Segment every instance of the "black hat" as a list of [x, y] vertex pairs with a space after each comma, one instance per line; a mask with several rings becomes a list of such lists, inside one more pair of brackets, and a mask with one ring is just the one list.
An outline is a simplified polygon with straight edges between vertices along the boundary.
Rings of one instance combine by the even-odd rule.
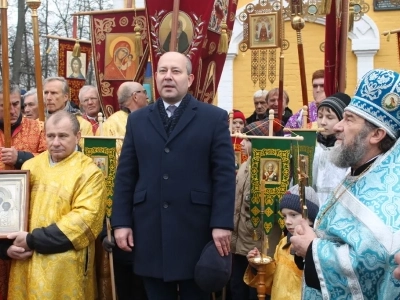
[[[302, 210], [300, 202], [299, 189], [298, 185], [291, 187], [286, 194], [284, 194], [279, 204], [279, 209], [281, 210], [284, 208], [290, 209], [300, 213], [302, 212]], [[319, 204], [318, 197], [314, 190], [310, 187], [306, 187], [306, 203], [308, 214], [308, 218], [313, 224], [314, 222], [319, 210]]]
[[339, 120], [342, 120], [345, 106], [348, 106], [351, 100], [350, 96], [344, 93], [338, 92], [328, 97], [319, 104], [318, 110], [322, 107], [328, 107], [333, 110], [333, 111], [337, 116]]
[[228, 283], [231, 275], [232, 264], [232, 260], [231, 253], [227, 256], [222, 256], [219, 254], [214, 242], [215, 241], [210, 241], [204, 248], [200, 257], [200, 258], [195, 267], [195, 271], [194, 278], [197, 285], [205, 292], [211, 293], [217, 291], [222, 290], [224, 286]]

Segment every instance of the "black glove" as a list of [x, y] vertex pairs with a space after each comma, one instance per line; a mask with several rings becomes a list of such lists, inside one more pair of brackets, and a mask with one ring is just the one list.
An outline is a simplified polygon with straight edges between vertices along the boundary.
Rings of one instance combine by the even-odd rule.
[[109, 240], [107, 236], [103, 239], [102, 243], [103, 249], [108, 252], [112, 252], [113, 247], [115, 247], [115, 240], [113, 236], [111, 236], [111, 241]]

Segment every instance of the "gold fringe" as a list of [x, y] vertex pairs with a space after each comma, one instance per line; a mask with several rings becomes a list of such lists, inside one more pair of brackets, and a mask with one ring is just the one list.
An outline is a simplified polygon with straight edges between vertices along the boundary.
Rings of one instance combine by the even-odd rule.
[[332, 2], [331, 0], [323, 0], [320, 6], [320, 14], [322, 15], [326, 15], [330, 13]]
[[228, 42], [227, 25], [225, 21], [223, 21], [221, 25], [221, 34], [219, 43], [217, 51], [217, 53], [221, 54], [222, 53], [227, 53], [228, 51]]
[[350, 13], [349, 16], [349, 26], [348, 31], [351, 32], [353, 31], [354, 23], [355, 19], [354, 21], [354, 9], [350, 8], [349, 13]]
[[72, 54], [73, 57], [80, 57], [81, 53], [80, 43], [79, 43], [78, 39], [77, 39], [74, 46]]
[[387, 42], [389, 42], [390, 41], [391, 31], [389, 31], [387, 37]]
[[142, 29], [140, 25], [138, 24], [136, 24], [134, 28], [135, 34], [134, 40], [135, 52], [136, 56], [139, 57], [143, 56], [143, 51], [141, 35], [141, 31]]

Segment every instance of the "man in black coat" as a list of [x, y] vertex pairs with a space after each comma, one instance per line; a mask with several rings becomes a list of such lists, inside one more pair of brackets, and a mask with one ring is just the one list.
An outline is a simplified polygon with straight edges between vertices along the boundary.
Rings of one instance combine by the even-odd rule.
[[205, 245], [213, 239], [220, 256], [229, 255], [235, 196], [235, 180], [234, 157], [228, 125], [228, 119], [226, 111], [211, 105], [200, 102], [186, 92], [194, 80], [190, 59], [177, 52], [167, 52], [160, 58], [155, 76], [158, 91], [161, 96], [155, 103], [130, 114], [127, 125], [127, 129], [116, 175], [114, 197], [111, 221], [116, 242], [121, 250], [130, 251], [135, 247], [134, 271], [143, 278], [149, 300], [176, 300], [178, 285], [181, 300], [209, 300], [209, 295], [198, 287], [193, 279], [195, 266]]

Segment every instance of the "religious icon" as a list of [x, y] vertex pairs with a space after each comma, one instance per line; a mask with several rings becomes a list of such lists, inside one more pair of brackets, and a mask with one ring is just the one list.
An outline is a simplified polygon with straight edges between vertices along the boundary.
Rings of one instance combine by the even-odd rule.
[[101, 170], [104, 176], [107, 177], [108, 175], [108, 157], [106, 156], [91, 156], [93, 160], [93, 161], [97, 167]]
[[107, 34], [106, 39], [105, 63], [104, 74], [104, 80], [133, 80], [136, 74], [138, 68], [139, 62], [139, 58], [135, 54], [134, 41], [134, 34], [124, 34], [122, 37], [121, 34]]
[[20, 231], [27, 231], [27, 224], [29, 193], [29, 171], [19, 171], [0, 171], [0, 238], [6, 238], [9, 233]]
[[269, 13], [267, 14], [254, 14], [250, 15], [249, 26], [249, 49], [275, 48], [279, 47], [280, 40], [279, 35], [279, 28], [278, 15], [275, 13]]
[[281, 163], [280, 159], [266, 158], [260, 160], [260, 179], [264, 180], [266, 184], [280, 184], [281, 178]]
[[388, 111], [392, 111], [396, 110], [399, 106], [400, 102], [400, 98], [397, 94], [393, 93], [389, 93], [383, 98], [382, 105], [383, 108]]
[[[177, 36], [177, 40], [176, 51], [183, 53], [187, 52], [192, 41], [193, 37], [193, 24], [191, 18], [184, 12], [180, 11], [179, 14], [178, 21]], [[160, 45], [162, 45], [162, 49], [168, 53], [170, 45], [171, 38], [172, 16], [172, 11], [165, 16], [161, 22], [159, 34]]]
[[220, 33], [221, 29], [221, 25], [222, 21], [226, 20], [228, 13], [228, 0], [215, 0], [213, 8], [213, 12], [212, 12], [208, 28], [208, 30], [218, 33]]
[[72, 51], [67, 51], [66, 77], [68, 78], [75, 79], [83, 79], [83, 81], [86, 77], [86, 53], [81, 53], [81, 57], [75, 57], [72, 55]]

